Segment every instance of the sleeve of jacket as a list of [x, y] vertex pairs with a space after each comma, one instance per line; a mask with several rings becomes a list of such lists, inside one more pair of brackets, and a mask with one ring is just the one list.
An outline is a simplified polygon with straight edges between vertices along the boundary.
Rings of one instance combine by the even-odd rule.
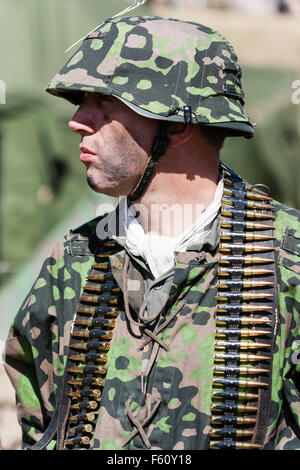
[[273, 360], [273, 373], [271, 424], [269, 431], [274, 440], [274, 446], [276, 450], [300, 450], [300, 211], [283, 207], [279, 216], [280, 223], [277, 227], [276, 234], [280, 241], [278, 265], [279, 270], [278, 275], [279, 311], [276, 339]]
[[67, 236], [63, 241], [58, 242], [53, 248], [44, 263], [37, 279], [15, 318], [7, 338], [5, 354], [5, 368], [8, 375], [16, 392], [17, 410], [18, 419], [22, 429], [22, 442], [23, 448], [29, 448], [40, 439], [47, 427], [54, 411], [64, 367], [72, 320], [75, 312], [82, 285], [82, 280], [86, 277], [89, 266], [89, 257], [81, 256], [78, 252], [74, 257], [70, 251], [70, 240]]

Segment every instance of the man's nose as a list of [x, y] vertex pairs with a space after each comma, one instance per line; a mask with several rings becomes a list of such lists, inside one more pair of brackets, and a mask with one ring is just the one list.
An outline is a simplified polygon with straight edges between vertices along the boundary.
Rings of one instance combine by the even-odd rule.
[[74, 117], [68, 122], [69, 127], [72, 131], [81, 135], [85, 135], [90, 134], [94, 132], [92, 128], [89, 126], [79, 121], [77, 121]]
[[80, 107], [69, 122], [68, 124], [70, 129], [74, 132], [79, 134], [81, 135], [85, 135], [94, 133], [94, 129], [91, 127], [91, 123], [89, 117], [88, 118], [89, 115], [85, 113], [81, 106]]

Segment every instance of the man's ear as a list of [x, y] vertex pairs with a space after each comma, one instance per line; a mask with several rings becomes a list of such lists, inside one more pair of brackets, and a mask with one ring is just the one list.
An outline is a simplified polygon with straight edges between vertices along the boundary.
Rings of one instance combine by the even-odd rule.
[[183, 123], [175, 122], [171, 122], [168, 127], [169, 147], [174, 149], [180, 146], [188, 141], [191, 137], [193, 133], [195, 125], [188, 125]]

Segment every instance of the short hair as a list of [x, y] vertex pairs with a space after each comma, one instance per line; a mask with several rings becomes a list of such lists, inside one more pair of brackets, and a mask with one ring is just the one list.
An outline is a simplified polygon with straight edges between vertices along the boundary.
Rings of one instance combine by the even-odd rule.
[[230, 136], [230, 131], [227, 130], [229, 129], [221, 128], [209, 125], [199, 125], [199, 128], [201, 132], [208, 144], [214, 147], [218, 150], [222, 150], [221, 149], [224, 143], [226, 137]]

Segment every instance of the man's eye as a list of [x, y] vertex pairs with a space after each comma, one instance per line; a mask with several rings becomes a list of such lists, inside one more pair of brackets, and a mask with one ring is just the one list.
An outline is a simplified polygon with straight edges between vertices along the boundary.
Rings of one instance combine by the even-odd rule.
[[109, 96], [99, 96], [97, 102], [98, 106], [99, 106], [105, 110], [107, 111], [111, 111], [115, 109], [116, 105], [116, 100]]
[[114, 100], [109, 96], [104, 96], [100, 95], [102, 96], [98, 96], [98, 100], [97, 100], [99, 104], [112, 103]]

